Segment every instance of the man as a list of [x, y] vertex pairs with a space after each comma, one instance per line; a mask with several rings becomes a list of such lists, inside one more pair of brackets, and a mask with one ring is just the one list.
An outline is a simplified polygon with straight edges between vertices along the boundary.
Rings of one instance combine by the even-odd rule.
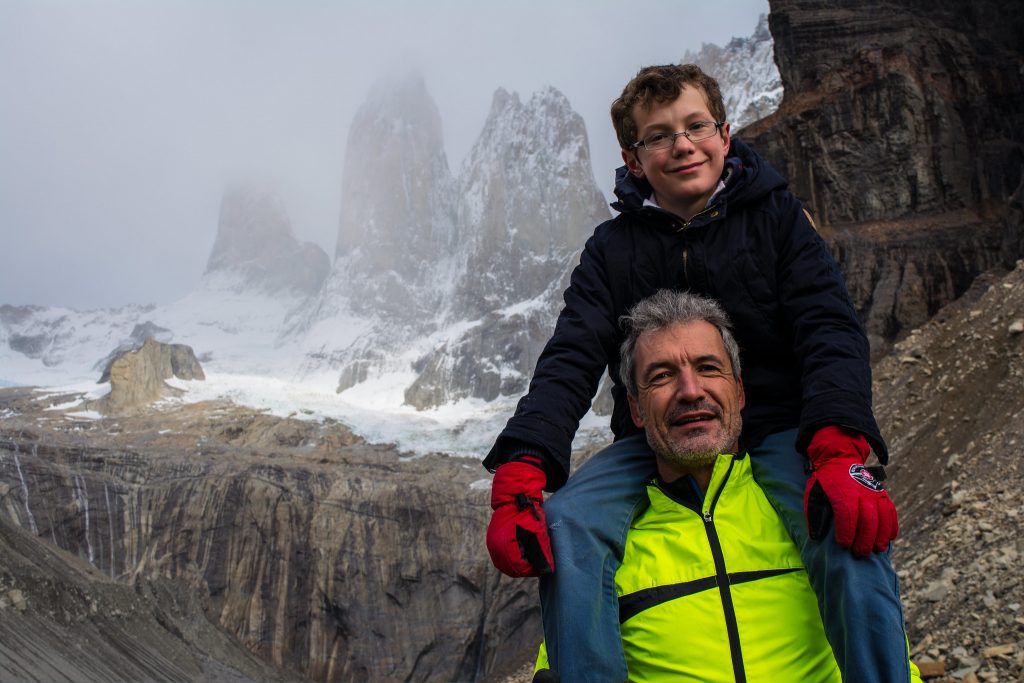
[[[841, 681], [841, 676], [823, 628], [816, 601], [796, 546], [752, 475], [750, 458], [737, 452], [745, 400], [738, 349], [725, 314], [715, 301], [683, 292], [663, 290], [637, 304], [623, 320], [628, 334], [621, 348], [621, 373], [634, 423], [646, 432], [644, 438], [654, 452], [656, 470], [647, 485], [647, 505], [634, 516], [614, 583], [619, 599], [619, 625], [630, 681]], [[558, 546], [558, 523], [553, 520], [551, 531]], [[562, 676], [564, 681], [576, 680], [573, 674]]]

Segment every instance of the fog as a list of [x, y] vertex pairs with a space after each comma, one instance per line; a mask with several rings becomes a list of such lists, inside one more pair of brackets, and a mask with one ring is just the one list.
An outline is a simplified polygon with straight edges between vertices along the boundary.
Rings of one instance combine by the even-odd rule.
[[0, 303], [96, 308], [132, 303], [165, 303], [184, 296], [200, 278], [214, 240], [221, 192], [235, 178], [257, 179], [280, 189], [297, 236], [334, 253], [345, 145], [351, 120], [376, 79], [415, 68], [422, 74], [442, 116], [449, 164], [455, 173], [481, 130], [495, 90], [500, 86], [525, 98], [548, 84], [562, 91], [586, 121], [598, 185], [610, 198], [612, 172], [620, 157], [606, 111], [625, 83], [642, 65], [678, 62], [686, 50], [751, 34], [768, 0], [731, 0], [724, 2], [557, 0], [500, 3], [442, 0], [432, 2], [224, 1], [176, 1], [0, 0]]

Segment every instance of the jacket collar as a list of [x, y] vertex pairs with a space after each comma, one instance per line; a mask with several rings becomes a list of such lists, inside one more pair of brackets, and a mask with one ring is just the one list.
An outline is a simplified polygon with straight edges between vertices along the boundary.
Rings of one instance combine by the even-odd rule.
[[702, 496], [689, 474], [670, 483], [663, 482], [657, 474], [648, 484], [648, 493], [651, 505], [656, 508], [666, 510], [677, 504], [698, 512], [707, 510], [723, 489], [746, 485], [753, 478], [748, 457], [741, 451], [740, 455], [720, 454], [716, 459], [708, 489]]

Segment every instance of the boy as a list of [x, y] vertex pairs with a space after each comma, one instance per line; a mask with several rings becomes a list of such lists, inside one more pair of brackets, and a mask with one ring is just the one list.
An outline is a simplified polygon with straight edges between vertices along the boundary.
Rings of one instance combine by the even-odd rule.
[[[649, 448], [623, 447], [619, 440], [640, 431], [632, 422], [619, 374], [618, 347], [624, 337], [617, 320], [637, 302], [666, 287], [717, 298], [733, 320], [744, 361], [743, 378], [747, 399], [740, 447], [751, 455], [754, 474], [797, 544], [819, 602], [826, 631], [846, 681], [904, 681], [907, 677], [903, 630], [896, 580], [885, 549], [898, 530], [892, 501], [862, 465], [871, 446], [884, 464], [888, 454], [872, 413], [869, 350], [839, 271], [783, 177], [741, 142], [732, 139], [717, 83], [692, 64], [643, 68], [613, 104], [611, 114], [626, 166], [617, 171], [618, 216], [596, 228], [572, 277], [554, 333], [539, 360], [530, 388], [485, 460], [494, 477], [488, 547], [497, 568], [513, 576], [542, 575], [541, 592], [548, 655], [565, 680], [625, 681], [613, 580], [627, 530], [654, 462]], [[606, 367], [614, 381], [612, 428], [617, 442], [587, 462], [588, 477], [575, 478], [542, 508], [542, 489], [556, 490], [566, 483], [572, 438]], [[810, 476], [793, 464], [806, 461]]]

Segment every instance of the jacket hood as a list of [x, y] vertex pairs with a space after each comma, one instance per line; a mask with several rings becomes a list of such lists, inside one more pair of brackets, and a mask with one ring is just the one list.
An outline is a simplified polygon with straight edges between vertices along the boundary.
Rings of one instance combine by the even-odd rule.
[[[730, 202], [746, 202], [756, 200], [775, 190], [785, 188], [788, 184], [785, 178], [764, 159], [738, 138], [733, 137], [730, 144], [730, 152], [725, 161], [726, 186], [723, 197]], [[653, 189], [646, 178], [638, 178], [629, 172], [624, 164], [615, 171], [615, 194], [618, 200], [610, 205], [616, 210], [622, 212], [642, 208], [644, 200], [652, 195]]]

